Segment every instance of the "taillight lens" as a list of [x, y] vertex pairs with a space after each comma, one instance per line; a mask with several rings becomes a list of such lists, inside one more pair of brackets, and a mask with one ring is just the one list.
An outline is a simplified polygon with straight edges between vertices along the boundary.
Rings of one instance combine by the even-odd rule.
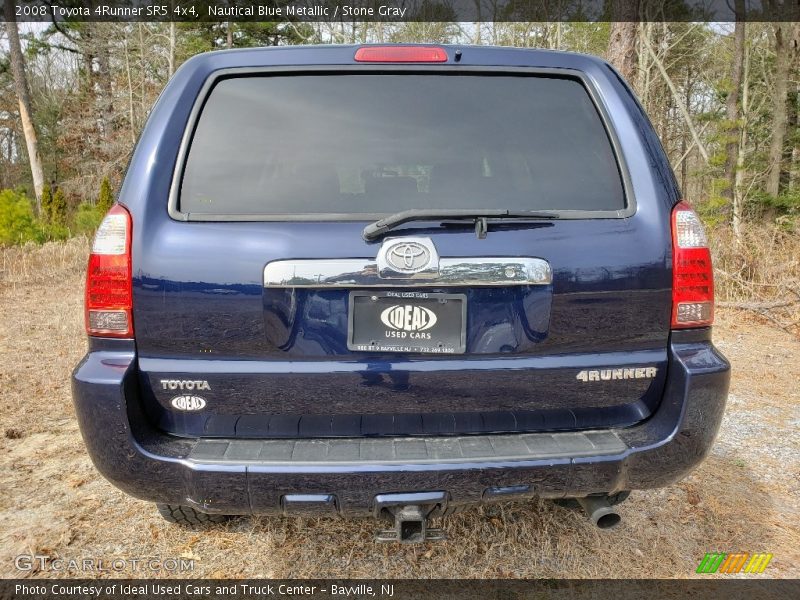
[[449, 59], [446, 52], [442, 47], [424, 46], [366, 46], [358, 49], [355, 54], [354, 61], [361, 62], [398, 63], [436, 63], [445, 62]]
[[119, 204], [115, 204], [106, 215], [96, 233], [88, 263], [85, 302], [85, 323], [87, 332], [90, 336], [133, 338], [132, 308], [131, 237], [132, 222], [129, 212]]
[[712, 262], [705, 230], [698, 216], [686, 202], [680, 202], [674, 208], [672, 214], [673, 266], [672, 316], [671, 323], [672, 328], [704, 327], [712, 324], [714, 311], [714, 292]]

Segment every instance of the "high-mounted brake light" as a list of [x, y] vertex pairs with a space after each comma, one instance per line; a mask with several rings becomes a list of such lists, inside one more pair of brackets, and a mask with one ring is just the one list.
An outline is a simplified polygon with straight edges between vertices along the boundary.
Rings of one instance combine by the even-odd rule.
[[354, 59], [358, 62], [401, 63], [436, 63], [445, 62], [449, 59], [446, 52], [443, 48], [428, 46], [368, 46], [360, 48], [356, 51]]
[[714, 309], [714, 291], [712, 263], [705, 230], [698, 216], [686, 202], [681, 202], [674, 207], [672, 214], [673, 268], [672, 315], [671, 322], [672, 328], [685, 328], [709, 326], [713, 323]]
[[115, 204], [106, 215], [96, 233], [88, 263], [85, 302], [85, 323], [87, 332], [90, 336], [133, 338], [132, 308], [131, 237], [132, 222], [129, 212], [119, 204]]

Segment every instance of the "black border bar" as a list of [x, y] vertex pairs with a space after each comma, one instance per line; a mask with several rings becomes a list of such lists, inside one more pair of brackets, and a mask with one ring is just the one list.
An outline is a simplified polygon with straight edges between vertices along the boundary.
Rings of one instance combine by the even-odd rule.
[[765, 579], [759, 576], [748, 579], [730, 579], [717, 575], [710, 575], [703, 579], [639, 580], [635, 579], [593, 580], [302, 580], [206, 580], [40, 579], [0, 579], [0, 600], [60, 600], [71, 599], [120, 600], [136, 599], [141, 600], [264, 600], [290, 598], [325, 600], [357, 599], [392, 600], [432, 599], [443, 600], [469, 600], [473, 598], [545, 598], [587, 600], [612, 597], [616, 600], [676, 598], [741, 600], [800, 597], [800, 580]]
[[[618, 22], [676, 22], [793, 21], [800, 20], [800, 0], [221, 0], [11, 0], [14, 17], [21, 22], [171, 22], [322, 22], [341, 23], [364, 22]], [[5, 18], [0, 10], [0, 21]]]

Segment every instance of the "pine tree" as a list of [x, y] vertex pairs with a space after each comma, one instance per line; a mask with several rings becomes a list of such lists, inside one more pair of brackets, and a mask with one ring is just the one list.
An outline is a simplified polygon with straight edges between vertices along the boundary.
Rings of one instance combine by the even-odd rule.
[[114, 201], [110, 183], [108, 178], [104, 177], [102, 181], [98, 198], [96, 204], [98, 210], [101, 214], [105, 215], [111, 207]]
[[66, 224], [67, 205], [65, 196], [61, 188], [58, 188], [55, 193], [52, 200], [51, 219], [52, 225], [65, 226]]
[[52, 218], [53, 198], [51, 188], [49, 184], [45, 184], [42, 189], [41, 200], [41, 211], [39, 217], [44, 222], [50, 222]]

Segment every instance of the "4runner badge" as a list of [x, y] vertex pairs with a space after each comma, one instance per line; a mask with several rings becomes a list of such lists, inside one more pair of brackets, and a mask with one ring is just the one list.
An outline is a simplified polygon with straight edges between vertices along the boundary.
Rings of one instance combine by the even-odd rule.
[[583, 370], [578, 373], [576, 377], [580, 381], [585, 382], [617, 380], [654, 378], [659, 370], [655, 367], [646, 367], [644, 368], [625, 368], [594, 370]]

